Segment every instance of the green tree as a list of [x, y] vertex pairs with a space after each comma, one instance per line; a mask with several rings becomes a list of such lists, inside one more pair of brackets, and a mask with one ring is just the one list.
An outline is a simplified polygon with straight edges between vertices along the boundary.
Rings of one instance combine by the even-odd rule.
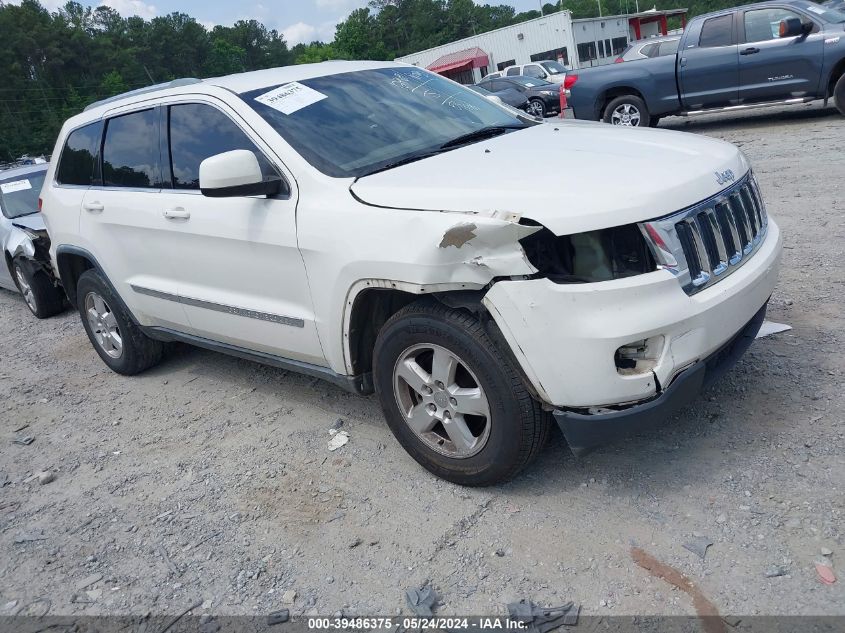
[[211, 50], [205, 63], [203, 74], [207, 76], [220, 76], [239, 72], [243, 72], [246, 66], [246, 52], [241, 48], [223, 39], [215, 39], [211, 47]]

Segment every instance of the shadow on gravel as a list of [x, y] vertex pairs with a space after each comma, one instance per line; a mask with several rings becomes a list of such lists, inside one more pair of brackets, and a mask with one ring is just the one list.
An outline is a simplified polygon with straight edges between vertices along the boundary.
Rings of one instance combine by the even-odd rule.
[[746, 130], [774, 125], [791, 125], [798, 126], [821, 119], [841, 117], [837, 109], [832, 106], [826, 108], [800, 105], [782, 109], [774, 108], [765, 108], [743, 112], [706, 114], [686, 118], [680, 117], [668, 117], [660, 123], [659, 128], [700, 133], [715, 129], [723, 130], [738, 129]]
[[[726, 452], [742, 444], [746, 461], [764, 447], [748, 445], [747, 438], [779, 431], [777, 424], [747, 406], [736, 409], [729, 405], [737, 398], [737, 388], [743, 393], [758, 391], [766, 382], [766, 373], [759, 369], [769, 355], [757, 347], [718, 383], [700, 395], [697, 400], [654, 430], [618, 440], [581, 458], [572, 455], [561, 432], [555, 424], [549, 443], [534, 462], [511, 482], [487, 489], [500, 494], [533, 497], [563, 493], [578, 494], [586, 483], [599, 481], [609, 496], [639, 498], [643, 496], [671, 494], [696, 483], [709, 471], [724, 467]], [[185, 386], [201, 377], [205, 385], [219, 383], [226, 392], [256, 393], [266, 399], [267, 405], [300, 401], [344, 417], [353, 414], [355, 423], [381, 429], [385, 442], [394, 442], [385, 422], [375, 397], [360, 398], [322, 380], [182, 344], [172, 344], [162, 364], [143, 374]], [[394, 468], [419, 468], [409, 460], [399, 460]]]

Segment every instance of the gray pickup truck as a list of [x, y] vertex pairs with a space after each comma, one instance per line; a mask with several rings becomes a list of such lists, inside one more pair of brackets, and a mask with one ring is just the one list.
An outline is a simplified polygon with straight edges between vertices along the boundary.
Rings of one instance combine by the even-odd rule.
[[839, 111], [845, 116], [845, 11], [803, 0], [785, 0], [747, 5], [695, 17], [684, 32], [676, 55], [651, 58], [578, 71], [578, 77], [572, 85], [569, 104], [577, 118], [628, 126], [655, 126], [661, 117], [723, 110], [728, 111], [771, 105], [799, 103], [832, 98]]

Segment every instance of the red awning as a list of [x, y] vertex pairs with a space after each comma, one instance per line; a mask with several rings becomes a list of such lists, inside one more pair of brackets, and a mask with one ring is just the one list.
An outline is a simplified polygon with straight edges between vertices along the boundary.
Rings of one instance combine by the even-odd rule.
[[439, 73], [464, 67], [475, 68], [485, 67], [489, 65], [489, 60], [487, 55], [481, 48], [475, 47], [470, 49], [448, 54], [441, 57], [427, 67], [428, 70]]

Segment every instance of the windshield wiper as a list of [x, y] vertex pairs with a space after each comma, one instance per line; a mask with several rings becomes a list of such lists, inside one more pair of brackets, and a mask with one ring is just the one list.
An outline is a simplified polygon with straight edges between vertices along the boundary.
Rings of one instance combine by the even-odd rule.
[[511, 130], [523, 129], [530, 126], [526, 125], [504, 125], [502, 126], [488, 126], [457, 137], [448, 141], [441, 145], [439, 149], [413, 154], [404, 158], [386, 164], [358, 176], [359, 178], [368, 176], [437, 155], [459, 146], [467, 144], [475, 141], [493, 137]]
[[494, 137], [505, 133], [510, 130], [522, 129], [528, 126], [523, 125], [502, 125], [500, 126], [487, 126], [466, 134], [454, 138], [441, 145], [441, 149], [447, 149], [470, 143], [476, 141]]
[[364, 177], [388, 170], [433, 156], [442, 153], [443, 149], [438, 149], [438, 150], [423, 152], [411, 155], [396, 161], [391, 162], [387, 164], [366, 172], [357, 177]]

